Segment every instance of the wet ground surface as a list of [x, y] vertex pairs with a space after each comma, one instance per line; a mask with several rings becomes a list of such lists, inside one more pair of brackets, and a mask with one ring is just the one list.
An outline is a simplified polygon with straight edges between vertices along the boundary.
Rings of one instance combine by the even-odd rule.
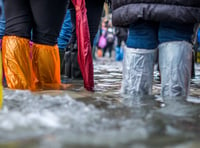
[[44, 148], [50, 148], [73, 147], [71, 148], [83, 147], [88, 148], [93, 147], [97, 148], [102, 147], [111, 147], [116, 148], [120, 147], [151, 148], [175, 148], [199, 148], [200, 141], [200, 66], [196, 64], [196, 77], [191, 82], [190, 96], [187, 98], [165, 98], [164, 100], [159, 96], [160, 86], [156, 70], [154, 79], [153, 94], [155, 95], [143, 97], [124, 96], [120, 94], [120, 89], [122, 74], [122, 63], [113, 61], [113, 59], [101, 58], [94, 62], [95, 93], [85, 91], [81, 81], [74, 81], [73, 86], [66, 91], [45, 91], [41, 92], [15, 91], [7, 89], [4, 90], [4, 105], [0, 115], [0, 147], [5, 148], [7, 147], [22, 148], [20, 147], [31, 148], [39, 147]]

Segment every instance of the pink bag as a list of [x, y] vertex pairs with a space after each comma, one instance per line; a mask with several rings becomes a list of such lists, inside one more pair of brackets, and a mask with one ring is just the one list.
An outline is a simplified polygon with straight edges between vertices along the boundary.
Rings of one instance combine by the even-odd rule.
[[98, 43], [98, 47], [102, 48], [101, 49], [105, 48], [107, 43], [106, 39], [104, 35], [101, 35]]

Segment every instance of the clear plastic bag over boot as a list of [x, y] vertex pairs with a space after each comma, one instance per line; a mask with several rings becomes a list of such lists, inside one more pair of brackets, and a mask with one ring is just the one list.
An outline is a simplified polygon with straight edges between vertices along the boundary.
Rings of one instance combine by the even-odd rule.
[[161, 91], [161, 96], [187, 96], [189, 91], [190, 82], [191, 74], [192, 54], [192, 44], [189, 43], [185, 41], [175, 41], [173, 42], [168, 42], [160, 44], [158, 48], [159, 48], [159, 63], [161, 75], [161, 82], [162, 86]]
[[146, 95], [148, 95], [152, 94], [152, 87], [154, 64], [155, 59], [154, 61], [156, 51], [155, 49], [151, 50], [141, 49], [128, 48], [126, 47], [124, 51], [123, 68], [123, 75], [121, 91], [124, 94]]

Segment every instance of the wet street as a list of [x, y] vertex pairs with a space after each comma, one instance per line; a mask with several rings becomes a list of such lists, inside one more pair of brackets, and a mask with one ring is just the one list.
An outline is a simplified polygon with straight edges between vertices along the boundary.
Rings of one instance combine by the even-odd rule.
[[94, 66], [95, 93], [85, 91], [81, 81], [74, 82], [72, 86], [66, 91], [52, 91], [34, 92], [4, 89], [4, 103], [2, 111], [0, 113], [0, 147], [5, 148], [59, 148], [65, 147], [76, 148], [81, 147], [88, 148], [92, 147], [97, 148], [103, 147], [120, 148], [181, 148], [199, 148], [200, 142], [200, 66], [196, 64], [196, 77], [191, 80], [191, 85], [190, 96], [187, 98], [165, 98], [164, 100], [159, 96], [160, 86], [156, 70], [154, 76], [153, 96], [140, 97], [126, 96], [120, 94], [120, 88], [122, 76], [122, 63], [106, 58], [96, 59]]

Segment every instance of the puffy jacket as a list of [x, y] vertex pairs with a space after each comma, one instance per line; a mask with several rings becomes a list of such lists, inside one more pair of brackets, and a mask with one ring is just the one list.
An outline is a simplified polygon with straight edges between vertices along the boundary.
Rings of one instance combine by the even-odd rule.
[[200, 22], [200, 0], [112, 0], [112, 4], [113, 14], [112, 19], [113, 17], [113, 24], [116, 26], [126, 26], [137, 21], [141, 19], [144, 20], [163, 21], [167, 21], [181, 23], [195, 23]]

